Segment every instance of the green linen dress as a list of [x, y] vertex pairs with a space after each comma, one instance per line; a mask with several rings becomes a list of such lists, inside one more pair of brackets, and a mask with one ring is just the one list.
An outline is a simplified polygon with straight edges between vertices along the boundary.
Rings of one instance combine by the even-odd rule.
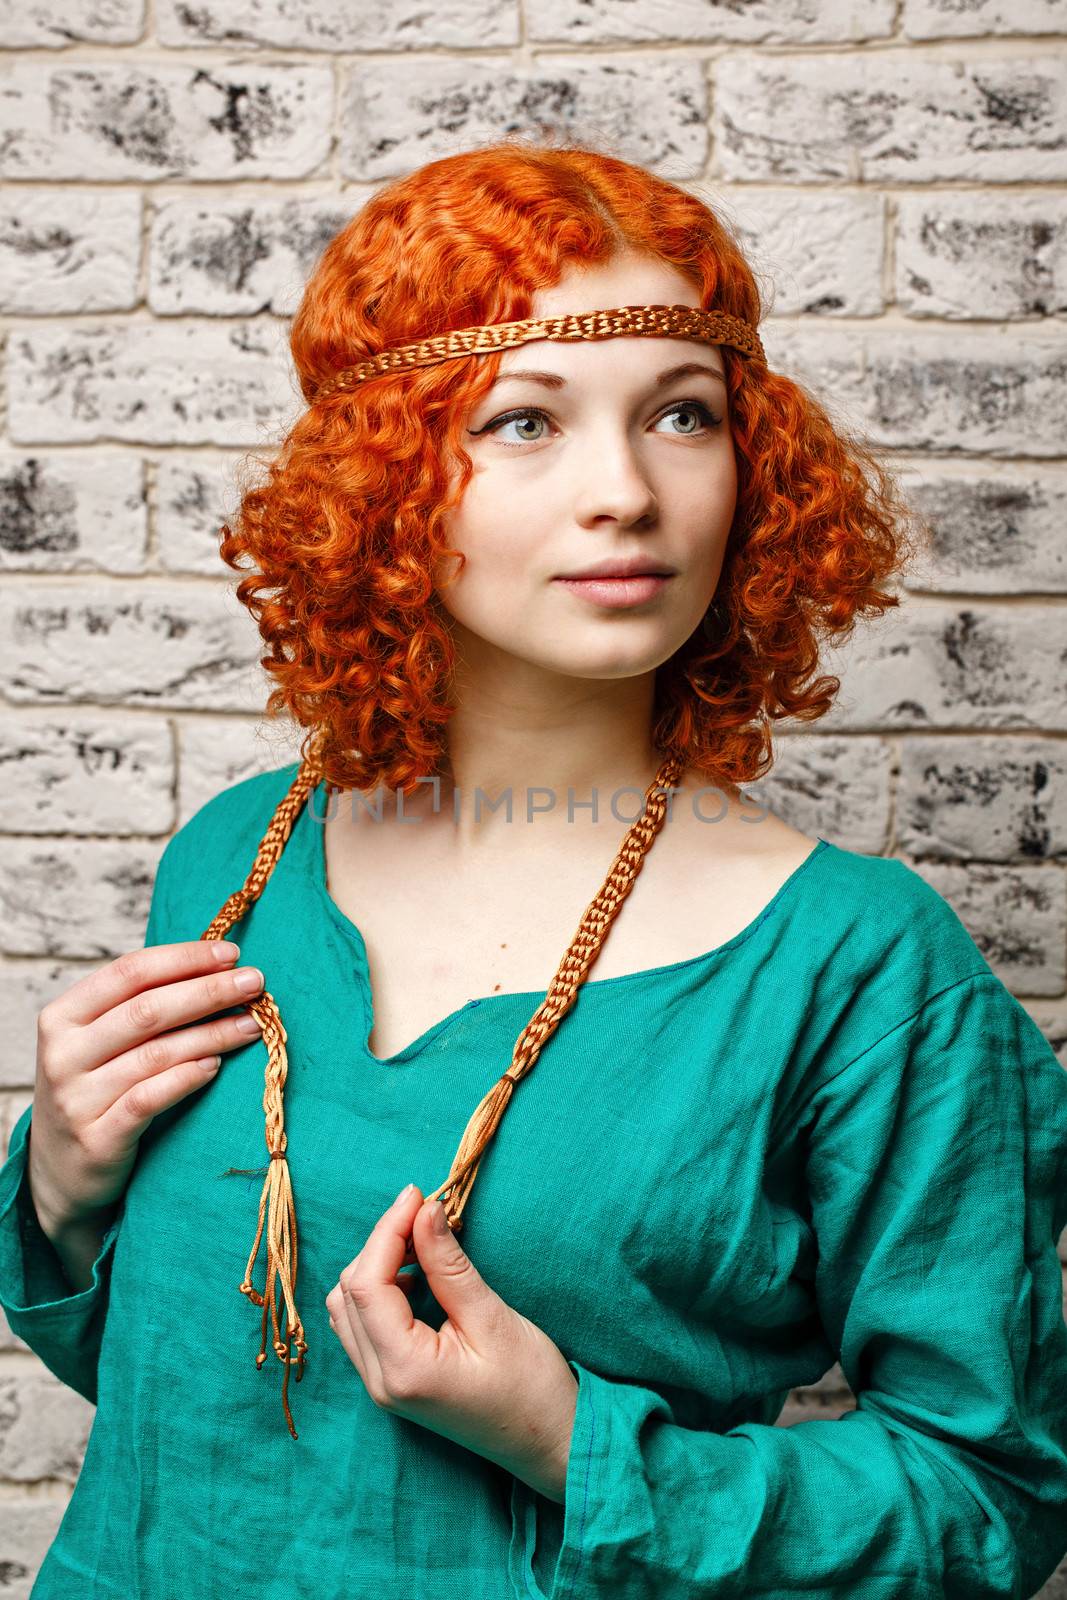
[[[151, 1124], [87, 1290], [75, 1292], [35, 1219], [24, 1171], [32, 1106], [18, 1120], [0, 1176], [0, 1300], [11, 1326], [60, 1380], [97, 1405], [78, 1483], [31, 1591], [34, 1600], [651, 1600], [831, 1600], [1021, 1600], [1037, 1591], [1067, 1551], [1067, 1342], [1056, 1241], [1067, 1222], [1067, 1073], [946, 902], [908, 865], [819, 842], [750, 925], [720, 946], [689, 959], [587, 983], [512, 1101], [485, 1155], [465, 1212], [462, 1245], [488, 1284], [557, 1342], [580, 1385], [563, 1505], [454, 1441], [376, 1406], [328, 1321], [325, 1297], [406, 1181], [428, 1192], [444, 1180], [473, 1108], [510, 1063], [513, 1045], [544, 992], [476, 996], [386, 1060], [371, 1054], [372, 1004], [364, 939], [326, 891], [322, 785], [311, 796], [259, 901], [231, 933], [276, 999], [289, 1037], [285, 1121], [299, 1232], [297, 1302], [309, 1344], [304, 1380], [288, 1385], [298, 1440], [285, 1427], [278, 1357], [255, 1369], [262, 1313], [240, 1294], [265, 1171], [262, 1039], [228, 1053], [216, 1078]], [[295, 762], [219, 792], [168, 843], [157, 874], [145, 943], [196, 939], [246, 876], [267, 823], [298, 770]], [[775, 1425], [791, 1389], [816, 1382], [838, 1359], [858, 1402], [845, 1416]], [[445, 1317], [422, 1277], [411, 1299], [415, 1316], [439, 1328]], [[265, 1241], [252, 1280], [263, 1289]]]

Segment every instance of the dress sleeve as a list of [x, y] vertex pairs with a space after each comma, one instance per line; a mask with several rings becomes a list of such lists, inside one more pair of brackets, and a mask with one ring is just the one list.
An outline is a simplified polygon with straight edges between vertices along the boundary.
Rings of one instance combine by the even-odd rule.
[[[33, 1107], [31, 1103], [16, 1122], [0, 1174], [0, 1303], [12, 1332], [23, 1340], [58, 1379], [95, 1405], [97, 1398], [97, 1371], [110, 1285], [110, 1258], [121, 1227], [124, 1208], [120, 1203], [119, 1211], [102, 1240], [88, 1287], [79, 1292], [67, 1279], [58, 1253], [40, 1226], [29, 1187], [28, 1152]], [[167, 940], [168, 906], [161, 863], [155, 882], [145, 937], [145, 946]]]
[[949, 986], [816, 1088], [803, 1108], [801, 1130], [813, 1226], [818, 1244], [815, 1290], [819, 1313], [857, 1402], [840, 1418], [778, 1426], [746, 1421], [721, 1434], [680, 1426], [662, 1395], [568, 1362], [580, 1385], [562, 1508], [535, 1496], [527, 1511], [527, 1540], [541, 1514], [562, 1515], [562, 1540], [548, 1589], [549, 1600], [712, 1600], [721, 1597], [881, 1600], [1024, 1600], [1042, 1587], [1067, 1551], [1067, 1338], [1056, 1244], [1067, 1221], [1067, 1075], [1028, 1012], [988, 969]]

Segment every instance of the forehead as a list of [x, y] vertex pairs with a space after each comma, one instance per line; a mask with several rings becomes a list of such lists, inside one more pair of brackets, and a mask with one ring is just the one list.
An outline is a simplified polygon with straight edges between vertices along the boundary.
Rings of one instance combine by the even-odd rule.
[[[718, 347], [690, 341], [642, 340], [629, 337], [623, 357], [627, 373], [632, 373], [638, 384], [656, 387], [681, 378], [700, 377], [725, 385], [724, 365]], [[538, 341], [524, 354], [515, 352], [503, 361], [494, 388], [508, 381], [532, 383], [553, 390], [565, 390], [568, 386], [579, 387], [584, 379], [596, 377], [599, 369], [596, 363], [558, 357], [548, 341]], [[615, 382], [619, 377], [621, 362], [601, 363]], [[642, 342], [659, 347], [645, 352], [640, 360], [632, 348]], [[672, 352], [674, 359], [665, 358], [662, 346], [668, 342], [683, 347]], [[589, 341], [606, 344], [620, 342], [624, 335], [619, 340]]]

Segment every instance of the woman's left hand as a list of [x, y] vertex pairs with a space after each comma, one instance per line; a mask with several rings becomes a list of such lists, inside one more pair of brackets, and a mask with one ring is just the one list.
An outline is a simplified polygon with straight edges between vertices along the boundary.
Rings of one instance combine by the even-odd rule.
[[[332, 1327], [377, 1405], [441, 1434], [491, 1460], [548, 1497], [562, 1504], [579, 1385], [558, 1346], [538, 1327], [506, 1303], [481, 1277], [447, 1224], [443, 1207], [435, 1203], [444, 1232], [434, 1231], [433, 1214], [416, 1185], [386, 1210], [325, 1301]], [[405, 1290], [412, 1278], [396, 1278], [405, 1261], [409, 1236], [431, 1291], [448, 1318], [438, 1331], [414, 1318]]]

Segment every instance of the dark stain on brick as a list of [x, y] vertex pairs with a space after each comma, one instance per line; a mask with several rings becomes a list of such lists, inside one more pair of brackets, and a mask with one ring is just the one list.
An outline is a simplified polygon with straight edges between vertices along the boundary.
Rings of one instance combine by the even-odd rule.
[[[100, 369], [88, 345], [74, 343], [46, 353], [40, 364], [40, 385], [35, 393], [37, 401], [48, 401], [56, 398], [69, 387], [71, 415], [94, 420], [100, 415], [92, 393], [91, 382]], [[20, 349], [32, 360], [37, 358], [33, 346], [24, 340]]]
[[924, 514], [931, 518], [935, 551], [963, 568], [994, 571], [1019, 564], [1032, 556], [1035, 543], [1028, 530], [1028, 520], [1047, 506], [1047, 497], [1038, 482], [1010, 485], [994, 480], [984, 480], [972, 483], [957, 480], [927, 483], [918, 494]]
[[18, 256], [29, 257], [69, 251], [76, 243], [75, 236], [64, 227], [52, 226], [40, 229], [25, 226], [19, 219], [10, 219], [10, 225], [0, 230], [0, 245]]
[[937, 789], [936, 802], [955, 806], [972, 805], [987, 807], [995, 801], [1002, 791], [1002, 779], [997, 770], [987, 767], [965, 766], [958, 763], [948, 768], [942, 768], [935, 762], [923, 769], [922, 780]]
[[1018, 841], [1019, 853], [1028, 858], [1039, 859], [1046, 859], [1050, 856], [1052, 847], [1051, 831], [1046, 818], [1036, 808], [1022, 818]]
[[959, 669], [960, 678], [955, 687], [955, 694], [972, 705], [980, 705], [1016, 699], [1020, 691], [1014, 675], [1008, 672], [1009, 652], [1004, 642], [982, 628], [976, 615], [971, 610], [963, 610], [945, 624], [941, 637], [948, 660]]
[[83, 621], [86, 632], [90, 635], [109, 635], [117, 616], [128, 614], [128, 608], [110, 609], [106, 611], [99, 610], [88, 604], [83, 611]]
[[156, 168], [181, 167], [176, 138], [176, 122], [165, 87], [146, 73], [139, 73], [116, 85], [92, 72], [87, 72], [94, 106], [94, 123], [87, 129], [134, 161]]
[[74, 750], [79, 760], [93, 771], [99, 770], [102, 765], [106, 765], [113, 771], [120, 769], [124, 763], [123, 752], [115, 745], [107, 745], [76, 737], [74, 741]]
[[[984, 81], [980, 70], [975, 70], [973, 82], [982, 102], [982, 108], [989, 122], [1019, 131], [1037, 132], [1050, 113], [1050, 85], [1048, 81], [1035, 80], [1029, 85], [1021, 75], [1008, 83]], [[1054, 147], [1046, 141], [1045, 148]]]
[[994, 969], [1011, 965], [1024, 969], [1038, 970], [1045, 962], [1045, 952], [1041, 944], [1034, 939], [1029, 939], [1021, 932], [1005, 929], [1002, 924], [996, 931], [982, 940], [975, 936], [975, 941], [988, 962]]
[[41, 605], [33, 607], [21, 608], [16, 612], [16, 626], [24, 627], [27, 633], [46, 637], [51, 633], [61, 631], [68, 628], [70, 624], [70, 616], [68, 607], [60, 605], [54, 606]]
[[[257, 225], [256, 212], [250, 207], [223, 220], [225, 232], [215, 227], [192, 233], [186, 250], [179, 252], [174, 264], [179, 274], [185, 266], [194, 268], [210, 280], [238, 293], [246, 288], [256, 265], [271, 255], [270, 237], [261, 222]], [[270, 307], [267, 299], [261, 309]]]
[[[184, 4], [178, 4], [175, 9], [175, 19], [183, 29], [203, 39], [213, 41], [220, 38], [215, 18], [206, 7], [197, 8]], [[232, 37], [226, 32], [222, 32], [221, 37], [226, 38]]]
[[[1039, 314], [1060, 310], [1061, 302], [1056, 295], [1052, 262], [1041, 257], [1056, 237], [1056, 230], [1045, 220], [1018, 220], [1008, 217], [975, 222], [968, 218], [941, 218], [934, 212], [926, 215], [919, 233], [920, 244], [929, 255], [960, 265], [1000, 258], [1020, 310], [1025, 314]], [[912, 273], [908, 277], [913, 287], [930, 292], [927, 281]]]
[[309, 216], [305, 210], [290, 202], [283, 207], [280, 217], [278, 236], [280, 242], [294, 251], [305, 273], [309, 272], [330, 240], [350, 222], [353, 214], [351, 209], [316, 211]]
[[12, 555], [32, 553], [68, 553], [79, 548], [79, 540], [75, 521], [76, 499], [70, 485], [47, 481], [38, 458], [28, 457], [9, 471], [0, 474], [0, 550]]
[[253, 322], [231, 324], [227, 331], [228, 340], [234, 348], [249, 353], [268, 355], [272, 354], [267, 342], [267, 333], [265, 329], [257, 327]]
[[157, 620], [166, 628], [166, 635], [167, 639], [182, 638], [190, 631], [189, 623], [185, 618], [177, 616], [164, 609], [157, 613]]
[[1019, 837], [1019, 849], [1023, 855], [1039, 859], [1046, 859], [1067, 849], [1067, 839], [1062, 842], [1057, 853], [1053, 839], [1046, 808], [1037, 799], [1049, 785], [1049, 769], [1045, 762], [1036, 759], [1030, 769], [1030, 785], [1033, 801], [1025, 811]]
[[[842, 108], [844, 128], [843, 138], [845, 143], [861, 146], [887, 135], [893, 127], [894, 118], [901, 104], [900, 96], [890, 91], [853, 89], [831, 94], [827, 98], [827, 122], [833, 125], [832, 109], [836, 103]], [[881, 154], [890, 154], [914, 160], [915, 150], [896, 148]]]
[[207, 512], [209, 508], [207, 482], [198, 472], [190, 472], [184, 480], [184, 484], [170, 499], [168, 503], [171, 510], [184, 516]]
[[207, 118], [211, 127], [230, 138], [234, 157], [237, 162], [254, 159], [256, 142], [289, 129], [291, 114], [277, 103], [266, 85], [251, 87], [247, 84], [230, 82], [215, 77], [208, 70], [199, 70], [192, 82], [209, 84], [222, 98], [223, 108], [218, 116]]

